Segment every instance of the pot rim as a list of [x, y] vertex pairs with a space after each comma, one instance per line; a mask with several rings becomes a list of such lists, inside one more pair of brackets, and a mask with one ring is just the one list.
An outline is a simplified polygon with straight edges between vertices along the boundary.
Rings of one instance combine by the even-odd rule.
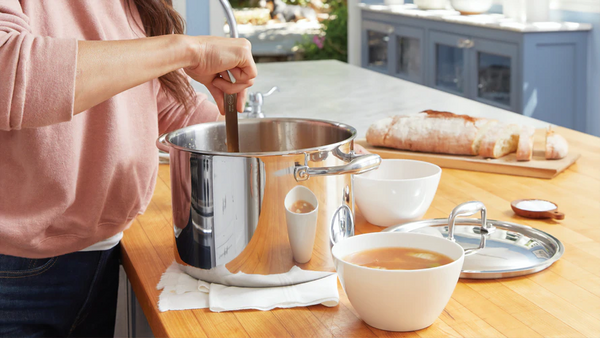
[[[236, 153], [228, 152], [191, 149], [174, 144], [170, 142], [170, 138], [176, 136], [176, 133], [181, 133], [198, 126], [198, 124], [185, 127], [159, 136], [157, 141], [167, 146], [171, 149], [206, 155], [242, 157], [264, 157], [271, 156], [294, 155], [317, 152], [324, 151], [330, 151], [356, 138], [357, 132], [355, 128], [349, 125], [344, 123], [321, 119], [289, 118], [261, 118], [260, 121], [274, 122], [278, 121], [295, 122], [316, 122], [325, 123], [335, 127], [345, 129], [351, 133], [350, 137], [341, 141], [317, 147], [283, 151], [261, 152], [240, 152]], [[205, 126], [224, 124], [224, 121], [218, 121], [199, 124]], [[249, 123], [248, 121], [252, 121], [257, 119], [240, 119], [239, 124]]]

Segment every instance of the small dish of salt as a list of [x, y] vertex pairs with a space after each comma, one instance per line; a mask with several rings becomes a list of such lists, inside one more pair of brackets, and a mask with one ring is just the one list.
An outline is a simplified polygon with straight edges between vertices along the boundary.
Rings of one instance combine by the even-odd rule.
[[523, 217], [530, 218], [538, 219], [551, 218], [561, 220], [565, 218], [565, 214], [557, 210], [558, 208], [557, 204], [546, 200], [536, 199], [522, 199], [516, 200], [511, 202], [511, 207], [516, 214]]

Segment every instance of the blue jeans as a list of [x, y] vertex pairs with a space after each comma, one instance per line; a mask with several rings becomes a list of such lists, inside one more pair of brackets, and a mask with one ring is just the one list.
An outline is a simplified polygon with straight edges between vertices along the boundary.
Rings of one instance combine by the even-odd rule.
[[0, 255], [0, 337], [16, 336], [21, 337], [112, 337], [114, 330], [118, 285], [120, 245], [112, 249], [103, 251], [77, 252], [56, 257], [41, 259], [31, 259], [4, 255]]

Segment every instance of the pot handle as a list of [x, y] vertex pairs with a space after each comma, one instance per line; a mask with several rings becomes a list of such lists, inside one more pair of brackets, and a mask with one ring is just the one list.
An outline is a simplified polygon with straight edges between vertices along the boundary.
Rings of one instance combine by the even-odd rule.
[[348, 205], [344, 203], [337, 209], [332, 218], [330, 229], [330, 248], [334, 245], [344, 239], [354, 236], [354, 219], [352, 211]]
[[381, 160], [381, 156], [374, 154], [366, 154], [364, 155], [351, 155], [351, 159], [349, 163], [340, 166], [326, 167], [318, 167], [312, 168], [307, 165], [297, 165], [294, 169], [294, 176], [297, 182], [307, 180], [312, 176], [324, 176], [350, 174], [358, 174], [370, 171], [379, 167]]
[[483, 203], [478, 201], [469, 201], [461, 204], [452, 210], [452, 211], [448, 218], [448, 240], [455, 241], [454, 234], [456, 218], [460, 216], [471, 216], [478, 212], [481, 212], [481, 224], [480, 228], [481, 240], [478, 248], [465, 249], [465, 255], [471, 254], [485, 247], [486, 243], [487, 235], [493, 231], [494, 227], [487, 223], [487, 210]]
[[164, 152], [169, 153], [169, 151], [170, 147], [166, 144], [166, 137], [168, 133], [166, 133], [162, 135], [158, 137], [158, 138], [156, 141], [156, 145], [158, 149]]

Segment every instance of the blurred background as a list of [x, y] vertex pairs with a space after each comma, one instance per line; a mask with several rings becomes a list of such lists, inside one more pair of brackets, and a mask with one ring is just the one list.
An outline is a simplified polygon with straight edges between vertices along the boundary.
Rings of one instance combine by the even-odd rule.
[[[347, 62], [347, 3], [343, 0], [234, 0], [230, 1], [234, 11], [240, 36], [248, 39], [252, 43], [255, 62], [268, 62], [331, 59]], [[217, 22], [222, 23], [224, 19], [217, 1], [197, 1], [173, 0], [174, 7], [180, 12], [187, 14], [188, 34], [198, 34], [223, 35], [229, 33], [226, 25], [221, 28]], [[191, 18], [192, 13], [198, 20]]]
[[[600, 0], [232, 0], [240, 36], [250, 40], [256, 63], [333, 59], [434, 88], [548, 122], [594, 135], [600, 135]], [[187, 34], [226, 36], [229, 32], [219, 0], [173, 0], [174, 7], [187, 19]]]

